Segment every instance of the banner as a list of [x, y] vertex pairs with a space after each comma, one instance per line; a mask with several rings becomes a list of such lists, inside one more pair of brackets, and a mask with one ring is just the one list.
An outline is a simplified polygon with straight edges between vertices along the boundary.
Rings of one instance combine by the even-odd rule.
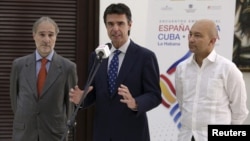
[[217, 25], [217, 27], [219, 34], [219, 39], [216, 43], [215, 50], [223, 56], [231, 60], [232, 58], [234, 28], [235, 0], [149, 0], [148, 3], [146, 34], [146, 47], [154, 51], [157, 56], [161, 73], [160, 85], [161, 83], [162, 94], [163, 100], [161, 105], [154, 109], [148, 112], [150, 130], [150, 134], [152, 141], [176, 141], [179, 130], [181, 126], [180, 120], [181, 114], [175, 95], [174, 80], [175, 67], [182, 61], [188, 58], [191, 54], [188, 50], [188, 33], [195, 21], [206, 18], [214, 20]]

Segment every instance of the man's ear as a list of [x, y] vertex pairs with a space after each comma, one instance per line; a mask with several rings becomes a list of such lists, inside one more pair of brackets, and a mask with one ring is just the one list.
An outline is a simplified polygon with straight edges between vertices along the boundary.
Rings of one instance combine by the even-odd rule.
[[210, 40], [210, 44], [211, 43], [214, 45], [217, 39], [218, 38], [213, 38]]

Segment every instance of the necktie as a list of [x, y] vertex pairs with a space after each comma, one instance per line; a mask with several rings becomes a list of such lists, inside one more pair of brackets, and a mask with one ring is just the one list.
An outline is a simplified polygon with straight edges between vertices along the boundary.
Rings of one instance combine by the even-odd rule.
[[46, 64], [48, 60], [46, 58], [42, 58], [41, 63], [41, 67], [39, 72], [38, 75], [37, 85], [38, 95], [39, 97], [41, 95], [42, 89], [44, 85], [45, 81], [47, 75]]
[[115, 90], [116, 78], [117, 78], [118, 70], [119, 63], [119, 59], [118, 57], [121, 52], [120, 50], [115, 50], [114, 53], [114, 55], [110, 63], [108, 72], [108, 76], [109, 88], [111, 96], [112, 96]]

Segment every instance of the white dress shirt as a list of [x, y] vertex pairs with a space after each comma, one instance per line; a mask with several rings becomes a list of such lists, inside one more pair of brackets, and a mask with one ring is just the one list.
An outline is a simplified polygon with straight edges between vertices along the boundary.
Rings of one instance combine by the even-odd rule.
[[178, 141], [190, 141], [192, 135], [194, 136], [196, 141], [207, 141], [207, 130], [209, 124], [242, 124], [248, 115], [248, 111], [246, 103], [247, 97], [246, 89], [242, 74], [235, 64], [231, 61], [219, 55], [213, 50], [208, 57], [204, 59], [201, 67], [200, 68], [192, 56], [178, 65], [176, 70], [175, 79], [176, 95], [181, 111], [181, 122], [182, 126], [179, 133], [178, 137]]

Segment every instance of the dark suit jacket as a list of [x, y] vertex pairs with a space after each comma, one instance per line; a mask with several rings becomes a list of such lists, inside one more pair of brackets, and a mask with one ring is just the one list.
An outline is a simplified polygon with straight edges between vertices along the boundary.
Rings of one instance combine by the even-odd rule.
[[76, 65], [72, 62], [65, 58], [55, 53], [54, 54], [50, 66], [43, 91], [41, 96], [38, 100], [37, 88], [36, 67], [35, 53], [29, 55], [15, 59], [13, 63], [10, 82], [10, 91], [11, 105], [14, 113], [13, 132], [13, 141], [37, 141], [39, 135], [39, 141], [58, 141], [61, 139], [62, 135], [66, 129], [66, 124], [68, 117], [72, 114], [74, 106], [69, 102], [69, 98], [68, 94], [70, 89], [75, 86], [77, 82]]
[[[101, 64], [99, 69], [93, 81], [94, 90], [90, 93], [89, 93], [84, 101], [84, 108], [89, 106], [95, 104], [94, 131], [94, 141], [149, 141], [150, 139], [147, 116], [146, 117], [146, 112], [158, 106], [161, 102], [161, 92], [159, 82], [159, 69], [157, 59], [153, 52], [136, 44], [132, 40], [126, 53], [121, 67], [119, 73], [117, 83], [116, 90], [120, 84], [124, 84], [128, 87], [130, 92], [137, 102], [138, 106], [138, 111], [133, 111], [128, 108], [126, 104], [120, 102], [121, 96], [118, 95], [116, 91], [115, 95], [111, 98], [108, 89], [108, 79], [107, 75], [108, 65], [108, 59], [104, 59]], [[94, 60], [95, 56], [96, 55], [92, 54], [92, 60]], [[90, 63], [93, 65], [93, 61]]]

